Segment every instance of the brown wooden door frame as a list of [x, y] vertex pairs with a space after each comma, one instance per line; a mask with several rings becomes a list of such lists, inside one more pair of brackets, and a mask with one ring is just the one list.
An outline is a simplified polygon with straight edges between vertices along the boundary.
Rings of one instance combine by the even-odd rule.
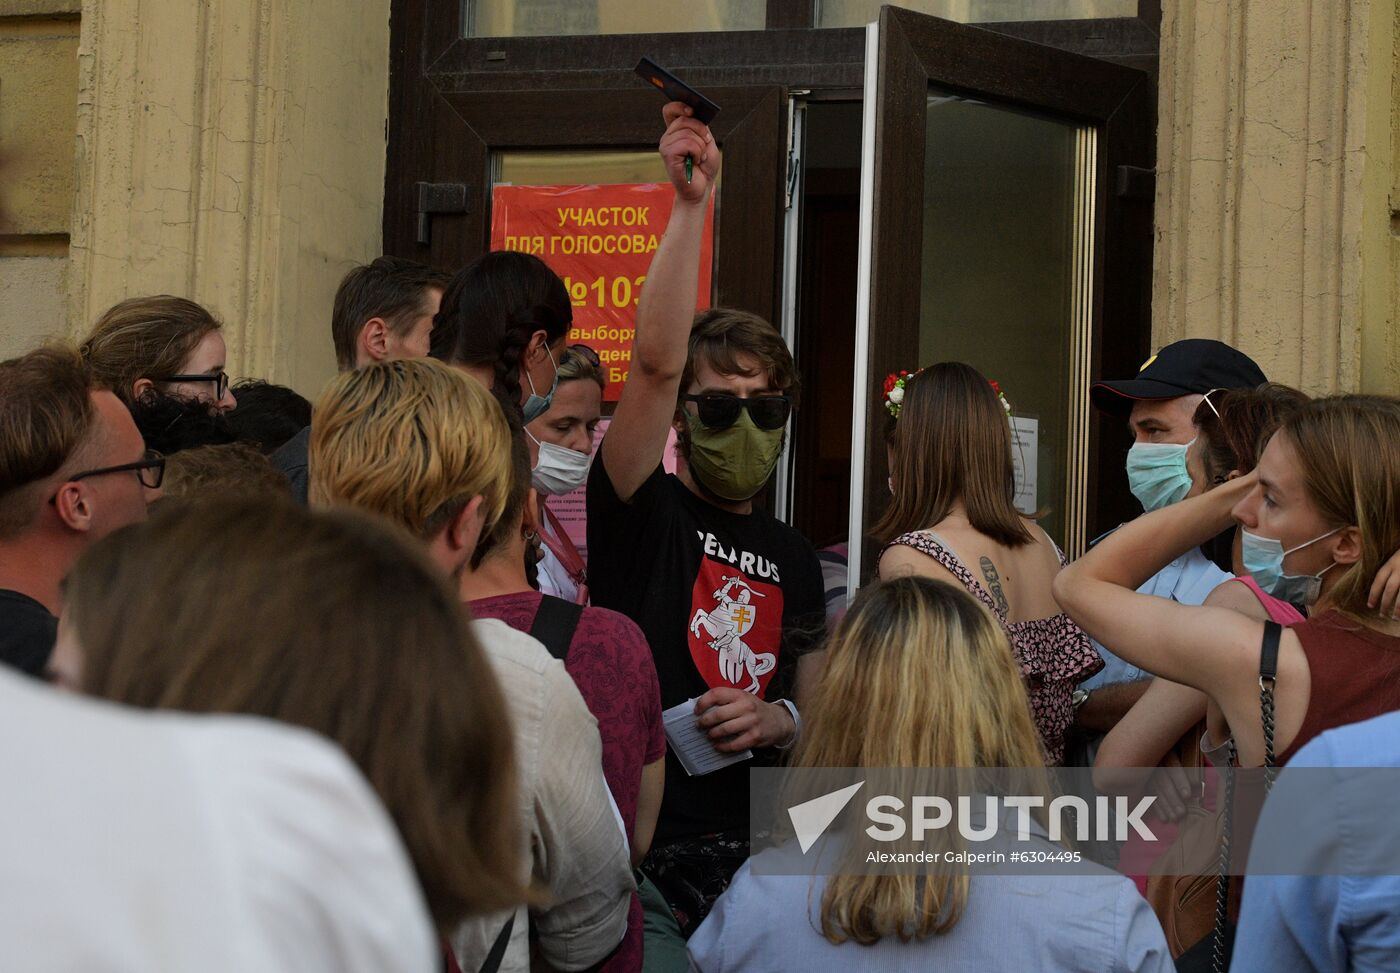
[[[570, 37], [462, 38], [460, 0], [391, 0], [391, 64], [383, 250], [455, 271], [488, 248], [490, 152], [496, 148], [653, 147], [660, 132], [657, 100], [631, 73], [638, 55], [646, 53], [714, 95], [724, 108], [717, 125], [726, 154], [726, 173], [717, 226], [716, 298], [779, 321], [785, 102], [778, 89], [860, 89], [863, 81], [864, 29], [812, 29], [811, 0], [767, 0], [767, 31]], [[947, 26], [964, 39], [963, 56], [1005, 59], [1007, 50], [1044, 58], [1036, 46], [996, 46], [996, 33], [1140, 68], [1148, 78], [1123, 94], [1107, 119], [1076, 113], [1100, 124], [1106, 192], [1099, 207], [1100, 287], [1096, 299], [1094, 376], [1130, 374], [1147, 354], [1150, 335], [1152, 208], [1159, 0], [1140, 0], [1137, 18]], [[1121, 424], [1100, 425], [1096, 415], [1091, 427], [1090, 525], [1104, 530], [1134, 514], [1118, 459], [1129, 443]], [[467, 212], [434, 216], [429, 246], [417, 244], [418, 183], [463, 183], [468, 187]], [[1014, 64], [995, 69], [953, 63], [945, 71], [955, 82], [963, 69], [988, 75], [979, 84], [1016, 77]], [[1134, 166], [1137, 177], [1115, 191], [1117, 168]], [[1071, 110], [1082, 92], [1063, 92]], [[973, 75], [960, 87], [976, 91]]]
[[[1152, 86], [1143, 72], [1099, 59], [1084, 57], [985, 30], [885, 7], [880, 18], [878, 83], [882, 96], [876, 108], [872, 272], [870, 286], [870, 321], [881, 322], [881, 341], [871, 341], [866, 376], [867, 390], [879, 390], [881, 378], [918, 357], [921, 298], [922, 212], [927, 97], [930, 85], [1093, 125], [1099, 130], [1098, 197], [1096, 208], [1091, 375], [1121, 374], [1129, 361], [1135, 369], [1149, 330], [1151, 201], [1145, 207], [1147, 246], [1132, 246], [1122, 237], [1145, 232], [1115, 197], [1113, 174], [1122, 166], [1151, 166], [1151, 132], [1134, 123]], [[888, 503], [885, 450], [871, 447], [883, 440], [884, 411], [872, 406], [866, 410], [866, 457], [852, 457], [857, 464], [864, 459], [863, 520], [872, 524]], [[1099, 423], [1091, 420], [1089, 505], [1091, 533], [1101, 521], [1097, 507], [1105, 485], [1123, 479], [1117, 463], [1100, 463]], [[863, 547], [862, 576], [871, 576], [875, 550], [868, 541]], [[1126, 341], [1105, 342], [1106, 331], [1119, 332]]]
[[[386, 177], [385, 250], [448, 269], [460, 267], [488, 248], [491, 154], [497, 150], [590, 148], [653, 149], [661, 133], [660, 99], [632, 73], [642, 52], [676, 71], [723, 107], [712, 128], [726, 156], [716, 219], [715, 302], [746, 309], [774, 321], [779, 320], [788, 84], [817, 72], [849, 86], [858, 85], [862, 65], [854, 31], [800, 31], [811, 42], [797, 51], [784, 41], [785, 31], [596, 36], [568, 38], [454, 38], [434, 56], [426, 43], [419, 78], [410, 77], [410, 51], [395, 47], [397, 84], [391, 86], [390, 160]], [[465, 183], [467, 190], [467, 212], [433, 217], [429, 245], [417, 243], [417, 182]], [[442, 27], [421, 18], [404, 27], [434, 33]], [[400, 4], [422, 14], [424, 0]]]
[[[631, 69], [643, 52], [714, 95], [724, 108], [715, 127], [726, 152], [726, 177], [717, 234], [732, 241], [717, 252], [718, 297], [775, 320], [780, 249], [781, 158], [786, 152], [772, 140], [786, 131], [783, 100], [728, 89], [859, 89], [863, 79], [864, 31], [859, 28], [813, 30], [811, 0], [767, 0], [767, 30], [756, 31], [551, 37], [464, 38], [461, 0], [392, 0], [390, 97], [384, 223], [384, 252], [410, 256], [452, 271], [487, 248], [490, 152], [498, 148], [653, 147], [660, 132], [655, 95], [641, 88]], [[1058, 21], [984, 25], [988, 29], [1114, 60], [1155, 61], [1158, 0], [1141, 0], [1138, 18], [1092, 21]], [[465, 183], [468, 195], [467, 212], [433, 216], [430, 245], [419, 245], [417, 183]], [[772, 207], [756, 198], [759, 185], [772, 188]], [[1148, 126], [1156, 98], [1147, 98]], [[735, 239], [752, 240], [753, 246], [734, 247]]]

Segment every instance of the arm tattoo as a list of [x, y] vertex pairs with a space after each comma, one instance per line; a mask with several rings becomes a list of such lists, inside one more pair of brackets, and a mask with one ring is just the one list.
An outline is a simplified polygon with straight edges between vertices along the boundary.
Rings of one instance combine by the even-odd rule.
[[983, 556], [980, 560], [980, 565], [989, 591], [993, 597], [1001, 614], [1009, 613], [1009, 604], [1002, 587], [998, 572], [990, 558]]

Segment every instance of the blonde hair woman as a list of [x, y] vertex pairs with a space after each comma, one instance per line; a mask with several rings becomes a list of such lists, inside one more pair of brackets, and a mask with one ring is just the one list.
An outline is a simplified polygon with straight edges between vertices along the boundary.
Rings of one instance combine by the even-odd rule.
[[[689, 944], [692, 962], [704, 973], [756, 969], [774, 972], [878, 967], [883, 970], [1048, 968], [1060, 971], [1170, 971], [1170, 960], [1158, 922], [1128, 879], [1099, 870], [1077, 875], [966, 875], [933, 866], [923, 875], [861, 875], [868, 850], [889, 848], [869, 841], [863, 825], [827, 836], [804, 875], [762, 875], [765, 855], [778, 860], [789, 848], [769, 850], [743, 866]], [[804, 733], [793, 763], [796, 768], [1027, 768], [1026, 779], [1044, 781], [1041, 750], [1016, 662], [999, 624], [969, 594], [950, 584], [918, 576], [883, 581], [862, 591], [832, 638], [823, 672], [805, 712]], [[1042, 840], [1033, 850], [1060, 850]]]
[[548, 504], [548, 498], [571, 493], [583, 486], [592, 462], [595, 430], [601, 418], [604, 377], [598, 353], [585, 344], [569, 345], [559, 362], [559, 383], [550, 408], [525, 428], [534, 456], [531, 482], [539, 497], [541, 555], [538, 578], [540, 592], [580, 604], [588, 604], [585, 558]]
[[237, 406], [225, 369], [227, 352], [220, 324], [207, 309], [192, 301], [166, 294], [128, 299], [117, 304], [103, 314], [80, 349], [98, 381], [130, 406], [151, 395], [165, 395], [182, 400], [203, 402], [221, 413]]

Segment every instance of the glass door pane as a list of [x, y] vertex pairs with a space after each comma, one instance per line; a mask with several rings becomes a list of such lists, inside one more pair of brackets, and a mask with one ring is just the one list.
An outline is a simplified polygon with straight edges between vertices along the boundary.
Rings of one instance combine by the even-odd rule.
[[1093, 169], [1082, 164], [1092, 157], [1093, 129], [1060, 119], [931, 88], [927, 99], [923, 191], [923, 234], [917, 366], [952, 360], [969, 362], [998, 384], [1013, 408], [1018, 436], [1017, 463], [1025, 485], [1018, 505], [1027, 513], [1043, 510], [1042, 527], [1063, 544], [1067, 527], [1081, 525], [1083, 511], [1074, 509], [1070, 470], [1081, 471], [1088, 444], [1069, 406], [1088, 395], [1079, 363], [1085, 355], [1089, 309], [1078, 276], [1092, 246], [1092, 193], [1087, 192]]
[[1141, 315], [1133, 290], [1143, 271], [1130, 250], [1118, 254], [1104, 244], [1123, 218], [1105, 188], [1104, 174], [1126, 157], [1140, 118], [1128, 107], [1146, 77], [1133, 69], [886, 5], [866, 31], [849, 535], [851, 575], [862, 582], [871, 578], [879, 549], [868, 531], [889, 503], [882, 382], [888, 373], [948, 360], [968, 361], [1001, 386], [1015, 411], [1023, 510], [1044, 512], [1042, 523], [1072, 557], [1085, 548], [1090, 500], [1099, 483], [1089, 475], [1096, 448], [1087, 397], [1090, 368], [1105, 354], [1102, 317], [1110, 297], [1115, 317], [1110, 327], [1122, 341]]

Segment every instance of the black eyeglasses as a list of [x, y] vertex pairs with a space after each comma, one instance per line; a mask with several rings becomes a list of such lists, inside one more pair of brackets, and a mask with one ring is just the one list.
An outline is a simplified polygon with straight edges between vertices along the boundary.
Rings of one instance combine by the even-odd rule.
[[229, 377], [225, 371], [221, 370], [215, 373], [205, 374], [177, 374], [164, 376], [156, 380], [168, 382], [212, 382], [216, 383], [215, 401], [222, 400], [229, 388]]
[[568, 346], [568, 350], [587, 361], [594, 367], [600, 367], [601, 362], [600, 357], [596, 351], [586, 344], [579, 343]]
[[782, 428], [790, 417], [792, 409], [791, 397], [784, 395], [771, 395], [743, 398], [726, 393], [683, 394], [683, 401], [697, 403], [697, 417], [703, 425], [710, 429], [726, 429], [738, 421], [741, 410], [747, 409], [754, 424], [762, 429], [771, 431]]
[[[74, 482], [95, 476], [125, 472], [135, 472], [142, 485], [151, 489], [159, 488], [163, 480], [166, 462], [166, 458], [156, 450], [147, 449], [143, 454], [142, 459], [136, 462], [82, 471], [66, 478], [66, 482]], [[51, 497], [49, 503], [54, 504], [57, 497]]]

